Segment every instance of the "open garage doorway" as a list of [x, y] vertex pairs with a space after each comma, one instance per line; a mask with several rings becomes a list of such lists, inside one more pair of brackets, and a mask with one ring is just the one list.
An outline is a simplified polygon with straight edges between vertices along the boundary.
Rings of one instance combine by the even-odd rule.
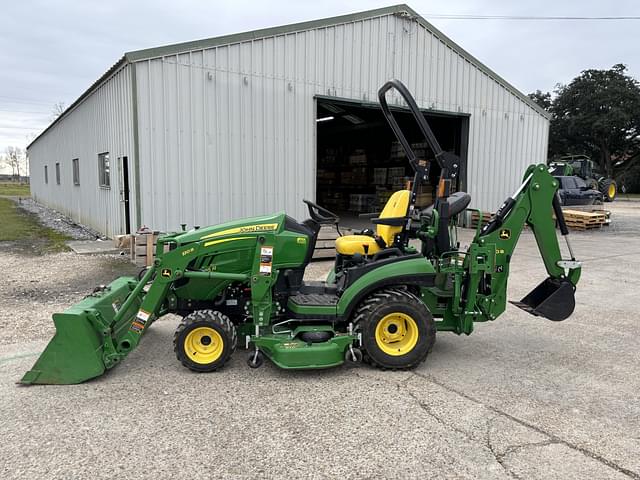
[[[346, 227], [359, 228], [369, 225], [369, 221], [357, 218], [360, 213], [380, 212], [393, 192], [404, 188], [413, 178], [413, 171], [409, 165], [403, 150], [385, 120], [378, 104], [357, 102], [329, 97], [317, 96], [316, 113], [317, 152], [316, 203], [340, 215], [341, 221]], [[468, 115], [453, 114], [445, 112], [423, 111], [443, 150], [453, 152], [461, 157], [461, 168], [456, 189], [461, 190], [465, 187], [466, 158], [468, 141]], [[429, 161], [429, 182], [421, 186], [417, 199], [417, 207], [424, 208], [433, 203], [440, 168], [426, 144], [412, 115], [406, 108], [392, 107], [394, 115], [416, 154], [417, 158]]]

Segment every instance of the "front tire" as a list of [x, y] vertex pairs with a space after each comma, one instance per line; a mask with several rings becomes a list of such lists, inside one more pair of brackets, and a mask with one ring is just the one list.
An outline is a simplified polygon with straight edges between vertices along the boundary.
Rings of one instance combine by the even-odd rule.
[[385, 369], [411, 369], [425, 361], [435, 342], [436, 330], [435, 323], [431, 314], [423, 302], [413, 294], [403, 288], [392, 288], [379, 291], [371, 295], [363, 301], [356, 311], [354, 318], [355, 329], [362, 335], [362, 347], [365, 361], [377, 367]]
[[198, 372], [209, 372], [219, 370], [227, 361], [235, 350], [237, 342], [236, 328], [227, 316], [218, 311], [210, 310], [198, 310], [184, 317], [174, 334], [174, 351], [178, 360], [190, 370]]

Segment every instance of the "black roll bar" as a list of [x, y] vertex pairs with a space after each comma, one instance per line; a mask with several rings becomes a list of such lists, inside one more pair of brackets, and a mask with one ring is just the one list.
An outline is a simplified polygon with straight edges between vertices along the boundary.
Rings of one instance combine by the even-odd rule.
[[444, 152], [441, 147], [423, 114], [420, 110], [414, 98], [405, 85], [400, 81], [395, 78], [386, 82], [378, 91], [378, 96], [382, 111], [393, 132], [403, 148], [411, 166], [420, 177], [424, 177], [427, 172], [425, 167], [418, 164], [416, 156], [393, 115], [388, 105], [386, 98], [386, 94], [389, 90], [394, 89], [401, 95], [407, 104], [423, 135], [433, 153], [441, 169], [442, 174], [441, 178], [447, 179], [454, 178], [457, 174], [459, 166], [459, 160], [457, 156], [448, 152]]

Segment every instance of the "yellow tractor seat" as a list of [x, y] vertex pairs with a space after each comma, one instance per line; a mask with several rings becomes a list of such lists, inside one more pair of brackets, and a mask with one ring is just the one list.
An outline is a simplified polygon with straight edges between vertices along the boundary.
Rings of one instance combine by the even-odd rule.
[[[360, 234], [343, 236], [338, 238], [335, 243], [337, 253], [344, 255], [353, 255], [357, 253], [365, 255], [372, 255], [387, 247], [393, 246], [395, 236], [402, 232], [402, 226], [396, 226], [377, 224], [376, 233], [374, 237]], [[406, 217], [411, 193], [409, 190], [401, 190], [394, 193], [387, 202], [379, 217], [381, 219], [397, 219]]]

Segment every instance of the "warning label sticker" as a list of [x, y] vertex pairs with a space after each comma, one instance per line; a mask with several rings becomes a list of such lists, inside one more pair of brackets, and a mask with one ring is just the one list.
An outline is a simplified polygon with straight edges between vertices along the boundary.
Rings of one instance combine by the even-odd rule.
[[266, 246], [261, 248], [260, 253], [260, 263], [259, 272], [264, 275], [270, 275], [272, 272], [273, 250], [273, 247]]
[[130, 331], [137, 332], [135, 333], [140, 333], [144, 328], [144, 324], [141, 323], [136, 320], [136, 321], [133, 322], [130, 327]]
[[260, 273], [265, 274], [269, 274], [272, 272], [272, 268], [271, 264], [267, 264], [261, 263], [260, 266]]
[[137, 333], [141, 333], [145, 326], [151, 315], [150, 313], [145, 311], [141, 309], [138, 312], [135, 319], [132, 323], [129, 330]]

